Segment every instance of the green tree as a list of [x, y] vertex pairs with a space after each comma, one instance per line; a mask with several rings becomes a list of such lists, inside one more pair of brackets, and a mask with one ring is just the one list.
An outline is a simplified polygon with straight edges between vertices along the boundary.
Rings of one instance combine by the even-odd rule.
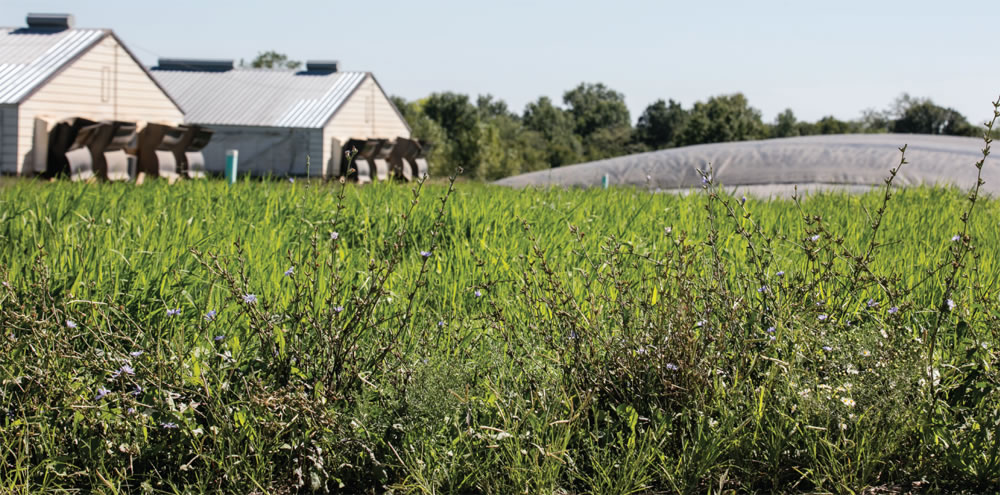
[[652, 149], [661, 149], [675, 146], [676, 135], [686, 122], [688, 114], [682, 107], [680, 103], [671, 99], [668, 103], [660, 99], [649, 105], [638, 119], [635, 131], [637, 140]]
[[912, 101], [902, 110], [901, 115], [891, 123], [892, 132], [901, 133], [912, 133], [975, 136], [979, 134], [975, 128], [971, 126], [964, 116], [956, 110], [936, 105], [928, 99]]
[[476, 106], [481, 118], [489, 118], [503, 116], [517, 118], [517, 115], [510, 111], [506, 102], [502, 100], [498, 100], [489, 94], [477, 96]]
[[493, 180], [546, 167], [544, 151], [544, 140], [538, 133], [523, 128], [519, 121], [508, 116], [502, 115], [494, 118], [482, 120], [479, 124], [476, 176], [486, 180]]
[[879, 111], [872, 108], [869, 108], [862, 111], [862, 115], [858, 122], [860, 132], [867, 133], [882, 133], [889, 132], [892, 120], [891, 114], [887, 111]]
[[251, 67], [256, 68], [279, 69], [296, 69], [302, 66], [301, 61], [290, 60], [287, 55], [273, 51], [260, 52], [251, 62]]
[[789, 107], [777, 116], [772, 131], [771, 136], [778, 138], [800, 136], [799, 126], [797, 124], [797, 120], [792, 110]]
[[678, 135], [678, 145], [687, 145], [759, 139], [767, 136], [767, 129], [762, 121], [760, 110], [750, 107], [743, 93], [713, 97], [703, 103], [697, 101], [691, 110], [686, 124]]
[[558, 167], [564, 165], [577, 163], [583, 160], [583, 147], [579, 137], [575, 135], [573, 117], [566, 111], [554, 105], [548, 97], [542, 96], [535, 102], [527, 103], [522, 119], [525, 129], [539, 133], [545, 145], [545, 160], [552, 167]]
[[449, 142], [449, 164], [453, 167], [463, 167], [471, 177], [476, 175], [476, 168], [479, 163], [479, 115], [478, 109], [469, 100], [468, 95], [450, 92], [432, 94], [421, 102], [421, 108], [425, 114], [443, 128], [446, 137]]
[[564, 93], [563, 101], [573, 119], [575, 133], [585, 139], [600, 128], [613, 128], [625, 126], [630, 126], [630, 116], [622, 94], [607, 87], [601, 83], [594, 84], [582, 83], [575, 88]]
[[591, 134], [584, 142], [587, 160], [597, 160], [619, 156], [645, 150], [644, 146], [640, 143], [633, 142], [634, 132], [630, 126], [601, 127]]
[[852, 129], [851, 125], [847, 122], [839, 120], [832, 116], [826, 116], [816, 122], [817, 129], [819, 134], [844, 134], [851, 133]]

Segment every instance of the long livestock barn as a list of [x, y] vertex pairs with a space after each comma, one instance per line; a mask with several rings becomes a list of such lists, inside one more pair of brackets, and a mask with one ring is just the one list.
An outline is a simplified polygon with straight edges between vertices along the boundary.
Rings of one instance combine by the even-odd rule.
[[215, 131], [212, 140], [204, 150], [208, 171], [223, 171], [227, 150], [238, 150], [239, 170], [259, 175], [336, 177], [347, 173], [342, 158], [344, 149], [357, 148], [361, 154], [354, 166], [359, 170], [357, 180], [386, 179], [390, 173], [404, 179], [427, 172], [418, 143], [409, 139], [411, 129], [370, 72], [339, 72], [337, 63], [330, 61], [309, 61], [304, 70], [236, 68], [232, 60], [162, 59], [152, 72], [157, 80], [186, 110], [185, 119], [186, 124], [206, 126]]
[[[72, 147], [80, 128], [89, 127], [88, 136], [105, 139], [110, 143], [114, 134], [121, 136], [136, 132], [142, 123], [155, 122], [171, 126], [184, 122], [182, 110], [113, 32], [107, 29], [79, 29], [74, 27], [72, 15], [30, 14], [25, 27], [0, 28], [0, 173], [26, 175], [60, 172], [66, 166], [64, 154]], [[89, 149], [79, 152], [86, 167], [100, 166], [106, 144], [93, 160]]]
[[[239, 172], [257, 175], [347, 177], [360, 182], [393, 178], [406, 180], [425, 175], [428, 168], [420, 142], [410, 139], [411, 129], [370, 72], [339, 72], [337, 62], [311, 60], [304, 71], [236, 68], [231, 60], [163, 59], [152, 69], [145, 68], [110, 29], [76, 29], [69, 14], [28, 14], [26, 27], [0, 28], [0, 173], [11, 175], [69, 176], [76, 180], [92, 179], [125, 180], [144, 176], [201, 177], [206, 172], [224, 173], [228, 154], [236, 154]], [[345, 150], [359, 150], [350, 168], [343, 158]]]

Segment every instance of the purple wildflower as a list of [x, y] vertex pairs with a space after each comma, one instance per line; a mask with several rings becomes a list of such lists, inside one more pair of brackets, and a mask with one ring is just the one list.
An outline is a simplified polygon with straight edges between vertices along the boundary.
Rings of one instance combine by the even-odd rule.
[[130, 356], [134, 358], [138, 358], [140, 356], [145, 352], [141, 350], [137, 350], [139, 351], [133, 351], [129, 353]]
[[701, 320], [695, 323], [696, 328], [697, 327], [701, 327], [708, 323], [707, 320]]
[[246, 294], [241, 298], [243, 298], [243, 302], [247, 304], [253, 304], [257, 302], [257, 296], [253, 294]]
[[294, 183], [295, 181], [296, 180], [292, 177], [289, 177], [288, 179], [289, 183]]
[[290, 276], [294, 274], [294, 266], [293, 266], [289, 268], [284, 272], [284, 276], [286, 277]]
[[960, 235], [956, 235], [951, 238], [951, 240], [954, 242], [960, 241], [961, 240], [961, 236]]
[[65, 324], [67, 328], [74, 329], [78, 327], [77, 323], [72, 320], [66, 320]]
[[164, 422], [166, 423], [161, 423], [161, 427], [165, 429], [177, 429], [178, 427], [179, 426], [175, 423], [171, 422]]
[[128, 392], [132, 395], [137, 397], [142, 393], [143, 389], [137, 384], [132, 392]]
[[952, 299], [948, 299], [946, 302], [949, 310], [950, 311], [954, 309], [955, 305], [954, 301]]
[[867, 305], [869, 308], [873, 308], [878, 306], [879, 304], [878, 302], [872, 299], [870, 299], [867, 301]]
[[336, 313], [340, 313], [345, 309], [341, 306], [337, 306], [333, 308]]
[[774, 333], [776, 330], [774, 326], [770, 326], [766, 331], [769, 333]]
[[745, 204], [747, 200], [746, 196], [742, 196], [740, 200], [740, 204], [741, 206], [745, 205]]
[[97, 392], [97, 394], [94, 400], [100, 400], [102, 399], [110, 393], [110, 390], [106, 389], [107, 388], [100, 387]]
[[181, 314], [181, 310], [180, 308], [176, 308], [174, 309], [169, 309], [166, 311], [166, 315], [169, 316], [176, 316]]
[[135, 371], [134, 368], [127, 364], [125, 364], [119, 369], [120, 373], [128, 375], [133, 376], [135, 375]]
[[777, 277], [783, 277], [785, 273], [784, 271], [778, 271], [776, 274]]
[[676, 364], [672, 363], [667, 363], [665, 366], [665, 368], [671, 371], [677, 371], [679, 368]]
[[477, 289], [477, 290], [474, 291], [474, 296], [478, 298], [482, 296], [482, 295], [481, 291]]
[[824, 321], [827, 320], [828, 316], [829, 315], [823, 314], [822, 314], [818, 316], [818, 318], [820, 321]]
[[210, 310], [204, 315], [204, 319], [209, 322], [214, 321], [215, 318], [217, 314], [218, 313], [214, 310]]
[[820, 240], [820, 235], [818, 234], [814, 235], [809, 239], [813, 242], [816, 242]]
[[223, 335], [219, 335], [212, 338], [215, 342], [219, 342], [223, 340], [224, 340], [225, 336]]
[[330, 233], [330, 240], [338, 240], [339, 238], [339, 233], [335, 231]]
[[441, 321], [440, 321], [436, 324], [440, 327], [444, 327], [446, 324], [443, 320]]
[[894, 314], [898, 312], [899, 310], [900, 309], [896, 306], [892, 306], [894, 307], [889, 308], [888, 312], [891, 314]]
[[832, 351], [832, 347], [828, 346], [822, 346], [822, 350], [828, 352]]
[[129, 407], [126, 412], [131, 415], [136, 413], [136, 411], [134, 407]]
[[769, 290], [767, 286], [765, 285], [760, 287], [757, 290], [758, 293], [762, 293], [767, 291]]
[[422, 257], [426, 258], [430, 257], [432, 253], [429, 251], [421, 251], [420, 254]]

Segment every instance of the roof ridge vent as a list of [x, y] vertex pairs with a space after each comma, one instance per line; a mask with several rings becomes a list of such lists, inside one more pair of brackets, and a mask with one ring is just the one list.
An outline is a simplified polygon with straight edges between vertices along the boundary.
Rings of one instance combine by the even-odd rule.
[[158, 70], [192, 71], [211, 72], [220, 72], [233, 70], [234, 66], [234, 59], [194, 59], [172, 58], [158, 58], [158, 65], [153, 69]]
[[64, 30], [73, 28], [75, 23], [73, 14], [41, 13], [29, 13], [26, 20], [28, 28], [35, 29]]
[[338, 71], [339, 62], [336, 60], [308, 60], [306, 63], [306, 70], [309, 72], [318, 72], [333, 73]]

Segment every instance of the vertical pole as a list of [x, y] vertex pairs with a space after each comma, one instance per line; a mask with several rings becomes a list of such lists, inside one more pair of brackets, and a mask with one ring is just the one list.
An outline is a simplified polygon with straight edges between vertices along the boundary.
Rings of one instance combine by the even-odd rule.
[[229, 185], [235, 184], [237, 178], [238, 166], [238, 150], [227, 150], [226, 155], [226, 165], [225, 176]]
[[609, 175], [607, 174], [603, 174], [602, 179], [602, 185], [603, 189], [608, 189], [609, 185]]

